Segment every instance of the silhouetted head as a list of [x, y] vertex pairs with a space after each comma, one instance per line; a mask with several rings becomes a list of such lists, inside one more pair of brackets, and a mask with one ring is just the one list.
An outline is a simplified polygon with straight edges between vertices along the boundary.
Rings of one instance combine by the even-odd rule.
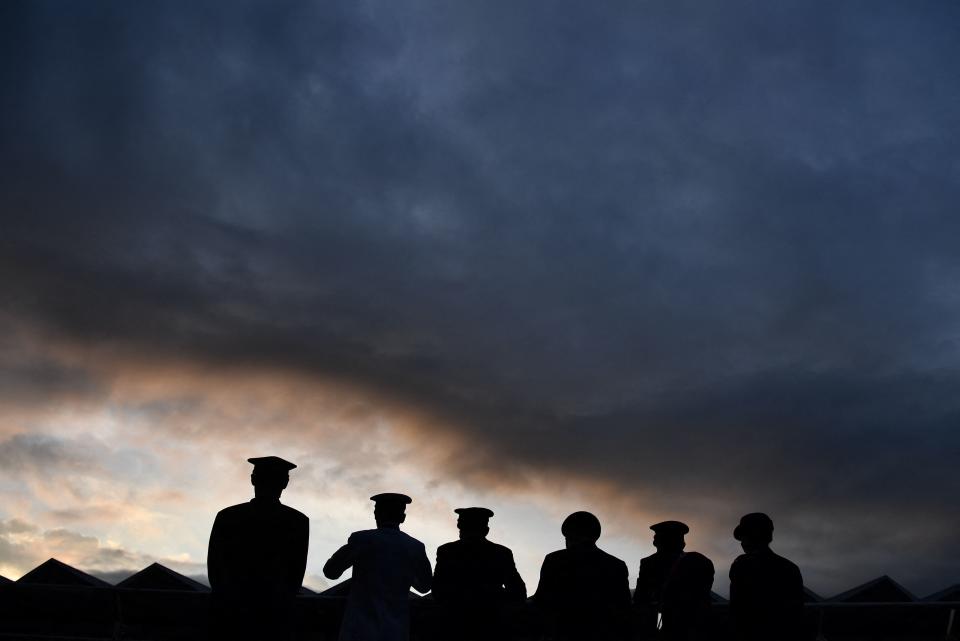
[[489, 532], [489, 526], [488, 521], [494, 515], [493, 511], [482, 507], [469, 507], [467, 508], [459, 508], [454, 510], [458, 515], [457, 527], [460, 533], [460, 539], [476, 539], [486, 537]]
[[681, 552], [685, 547], [685, 542], [684, 537], [689, 531], [689, 527], [684, 523], [677, 521], [665, 521], [650, 526], [650, 529], [654, 531], [653, 545], [659, 552]]
[[774, 525], [769, 516], [763, 513], [751, 513], [741, 517], [739, 525], [735, 529], [733, 535], [736, 540], [740, 541], [745, 552], [755, 551], [768, 547], [772, 540]]
[[380, 493], [369, 498], [375, 502], [374, 515], [378, 527], [397, 527], [404, 522], [406, 517], [405, 512], [406, 505], [410, 504], [413, 500], [407, 495], [396, 493]]
[[591, 513], [584, 511], [579, 511], [569, 515], [562, 524], [561, 531], [566, 540], [566, 548], [570, 549], [587, 545], [594, 545], [601, 535], [601, 525], [597, 517]]
[[255, 489], [255, 498], [278, 501], [282, 492], [287, 486], [289, 481], [289, 471], [296, 468], [296, 465], [276, 456], [268, 456], [266, 457], [252, 457], [247, 460], [255, 466], [251, 474], [251, 482]]

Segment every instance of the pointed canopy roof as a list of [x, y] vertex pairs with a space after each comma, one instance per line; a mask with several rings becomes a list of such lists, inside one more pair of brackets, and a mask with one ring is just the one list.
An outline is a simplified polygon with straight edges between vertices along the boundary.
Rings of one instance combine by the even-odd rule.
[[21, 577], [17, 582], [24, 584], [55, 585], [98, 587], [111, 587], [109, 583], [83, 572], [56, 559], [51, 558]]
[[171, 590], [198, 592], [210, 592], [209, 588], [197, 581], [174, 571], [159, 563], [155, 562], [146, 568], [122, 581], [116, 585], [121, 588]]
[[805, 586], [803, 587], [804, 599], [804, 603], [815, 603], [824, 601], [823, 597], [816, 593], [812, 590]]
[[960, 582], [930, 595], [924, 598], [923, 601], [930, 602], [960, 602]]
[[713, 591], [710, 591], [710, 599], [712, 603], [717, 603], [719, 604], [728, 603], [728, 599]]
[[3, 584], [12, 583], [12, 580], [2, 576], [0, 576], [0, 584]]
[[299, 592], [300, 595], [307, 595], [305, 596], [313, 595], [317, 594], [317, 592], [311, 589], [304, 586], [301, 586]]
[[863, 603], [873, 602], [880, 603], [895, 603], [912, 602], [917, 600], [915, 596], [905, 588], [887, 575], [884, 575], [830, 598], [830, 602]]

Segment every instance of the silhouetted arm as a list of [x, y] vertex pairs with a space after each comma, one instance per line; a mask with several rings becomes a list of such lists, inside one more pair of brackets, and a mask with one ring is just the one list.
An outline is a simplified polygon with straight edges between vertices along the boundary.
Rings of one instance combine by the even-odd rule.
[[223, 525], [220, 514], [218, 513], [213, 524], [208, 545], [207, 564], [208, 578], [211, 588], [215, 591], [224, 589], [224, 566], [225, 564], [224, 557]]
[[334, 580], [338, 579], [345, 571], [353, 565], [358, 554], [358, 546], [354, 540], [354, 536], [351, 534], [347, 544], [343, 546], [335, 552], [325, 564], [323, 568], [323, 572], [326, 578]]
[[629, 588], [629, 584], [628, 569], [625, 563], [621, 562], [618, 571], [619, 576], [615, 587], [615, 591], [613, 595], [617, 609], [626, 611], [630, 609], [631, 603], [631, 596]]
[[532, 597], [534, 604], [539, 608], [546, 610], [552, 609], [557, 600], [556, 574], [552, 560], [549, 556], [545, 558], [541, 567], [539, 584], [536, 592]]
[[731, 609], [737, 607], [742, 599], [740, 581], [740, 571], [739, 558], [734, 560], [730, 568], [728, 575], [730, 583], [729, 586], [729, 601]]
[[752, 591], [749, 582], [749, 573], [744, 571], [743, 555], [734, 560], [729, 571], [730, 584], [729, 589], [729, 605], [735, 631], [737, 632], [738, 638], [743, 637], [746, 633], [749, 614], [748, 609], [752, 599]]
[[621, 560], [616, 568], [616, 572], [611, 574], [611, 581], [610, 585], [611, 591], [609, 595], [611, 608], [610, 612], [611, 618], [610, 625], [615, 637], [623, 641], [628, 641], [631, 637], [631, 619], [630, 619], [632, 600], [629, 588], [629, 572], [625, 563]]
[[804, 601], [803, 580], [799, 567], [792, 565], [788, 581], [788, 589], [786, 593], [787, 603], [789, 614], [793, 621], [797, 622], [797, 628], [799, 624], [803, 617], [803, 607]]
[[633, 602], [639, 638], [648, 639], [655, 638], [658, 618], [657, 606], [655, 602], [655, 595], [651, 589], [653, 570], [652, 571], [653, 562], [648, 558], [643, 558], [639, 564], [636, 586], [633, 596]]
[[437, 555], [432, 582], [432, 590], [433, 596], [436, 601], [441, 602], [449, 596], [449, 584], [447, 574], [447, 554], [445, 546], [440, 546], [437, 551]]
[[298, 593], [303, 582], [307, 561], [309, 541], [309, 520], [305, 517], [299, 520], [298, 531], [291, 555], [291, 586], [296, 594]]
[[415, 565], [414, 570], [414, 574], [412, 587], [420, 593], [426, 593], [430, 591], [432, 582], [432, 571], [429, 560], [426, 554], [424, 546], [420, 544], [418, 552], [414, 560]]
[[512, 553], [508, 550], [505, 556], [505, 568], [504, 585], [506, 598], [510, 601], [522, 602], [526, 600], [527, 593], [525, 584], [522, 578], [517, 571]]
[[559, 583], [559, 573], [554, 559], [548, 554], [544, 560], [541, 567], [539, 583], [536, 591], [532, 598], [535, 609], [539, 611], [547, 638], [552, 638], [557, 632], [559, 608], [559, 594], [560, 590]]

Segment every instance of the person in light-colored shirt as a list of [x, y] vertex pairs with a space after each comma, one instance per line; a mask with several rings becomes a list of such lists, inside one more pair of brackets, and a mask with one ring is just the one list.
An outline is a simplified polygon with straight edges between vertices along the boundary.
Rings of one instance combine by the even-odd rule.
[[353, 532], [346, 543], [324, 565], [323, 572], [328, 579], [338, 579], [349, 567], [353, 569], [346, 609], [339, 633], [339, 641], [408, 641], [410, 632], [409, 593], [411, 587], [424, 594], [431, 589], [432, 571], [423, 543], [401, 531], [399, 525], [405, 521], [405, 506], [411, 502], [410, 498], [402, 494], [386, 493], [370, 497], [375, 503], [376, 529]]

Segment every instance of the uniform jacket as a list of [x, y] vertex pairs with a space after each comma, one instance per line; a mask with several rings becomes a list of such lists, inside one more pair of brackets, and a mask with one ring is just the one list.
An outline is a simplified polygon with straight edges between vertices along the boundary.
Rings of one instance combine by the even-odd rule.
[[378, 528], [353, 533], [348, 540], [326, 563], [323, 573], [331, 578], [337, 578], [348, 568], [353, 567], [351, 584], [339, 637], [340, 641], [406, 641], [409, 637], [409, 591], [411, 587], [421, 592], [429, 592], [431, 585], [431, 566], [422, 543], [397, 528]]
[[249, 502], [225, 508], [217, 514], [210, 536], [208, 552], [208, 575], [213, 593], [212, 636], [233, 641], [269, 637], [280, 640], [290, 635], [294, 599], [301, 586], [305, 571], [309, 536], [309, 519], [303, 514], [281, 503], [255, 499]]
[[667, 577], [677, 561], [682, 556], [683, 552], [667, 552], [658, 551], [650, 556], [642, 558], [640, 563], [635, 591], [633, 597], [635, 604], [650, 604], [658, 606], [662, 598], [662, 593]]
[[298, 593], [305, 573], [309, 535], [309, 520], [303, 513], [277, 502], [267, 502], [254, 499], [248, 502], [225, 508], [218, 513], [211, 531], [208, 552], [208, 575], [213, 593], [228, 596], [251, 594], [290, 599]]
[[440, 603], [456, 605], [513, 602], [522, 603], [526, 598], [526, 587], [516, 568], [512, 552], [509, 548], [481, 538], [460, 540], [442, 545], [437, 549], [437, 559], [433, 583], [433, 596]]
[[548, 616], [548, 620], [555, 628], [557, 639], [626, 639], [631, 601], [626, 563], [592, 545], [552, 552], [545, 557], [541, 570], [539, 587], [533, 598], [535, 605]]
[[768, 549], [738, 556], [730, 568], [730, 605], [739, 637], [743, 639], [756, 640], [773, 638], [784, 639], [800, 638], [802, 634], [803, 582], [799, 568], [792, 562]]

